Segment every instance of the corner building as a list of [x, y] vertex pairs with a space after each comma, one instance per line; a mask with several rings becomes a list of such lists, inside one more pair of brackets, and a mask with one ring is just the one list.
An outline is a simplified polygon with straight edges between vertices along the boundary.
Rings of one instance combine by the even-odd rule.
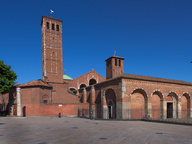
[[[124, 74], [124, 58], [116, 56], [112, 56], [106, 60], [106, 79], [93, 70], [85, 74], [73, 79], [66, 75], [63, 75], [62, 34], [62, 21], [54, 18], [43, 16], [41, 21], [42, 35], [42, 66], [43, 74], [42, 79], [36, 80], [26, 83], [14, 86], [7, 92], [0, 93], [0, 103], [2, 106], [1, 111], [6, 111], [8, 115], [25, 116], [58, 116], [59, 112], [63, 116], [77, 116], [93, 118], [108, 119], [136, 119], [149, 118], [156, 119], [179, 118], [192, 118], [192, 101], [191, 97], [192, 93], [192, 83], [182, 81], [129, 74]], [[5, 103], [1, 103], [6, 99]]]

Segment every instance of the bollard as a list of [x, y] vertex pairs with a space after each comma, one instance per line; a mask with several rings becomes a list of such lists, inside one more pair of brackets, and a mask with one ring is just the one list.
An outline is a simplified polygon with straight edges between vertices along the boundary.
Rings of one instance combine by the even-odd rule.
[[58, 117], [61, 118], [61, 113], [59, 113]]

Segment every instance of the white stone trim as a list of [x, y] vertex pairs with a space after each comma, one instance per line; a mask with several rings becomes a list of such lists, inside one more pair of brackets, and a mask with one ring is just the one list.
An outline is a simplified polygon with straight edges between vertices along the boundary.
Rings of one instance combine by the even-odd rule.
[[17, 116], [20, 117], [21, 117], [21, 97], [20, 92], [21, 88], [19, 87], [16, 88], [17, 96]]

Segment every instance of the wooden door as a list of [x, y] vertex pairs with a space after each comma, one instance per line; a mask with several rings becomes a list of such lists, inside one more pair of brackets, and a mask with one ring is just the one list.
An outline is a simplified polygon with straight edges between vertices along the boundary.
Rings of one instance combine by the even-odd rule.
[[14, 104], [13, 109], [13, 115], [17, 116], [17, 104]]

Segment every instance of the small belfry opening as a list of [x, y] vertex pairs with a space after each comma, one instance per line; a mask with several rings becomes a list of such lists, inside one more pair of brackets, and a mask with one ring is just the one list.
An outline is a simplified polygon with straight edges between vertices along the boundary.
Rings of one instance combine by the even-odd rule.
[[56, 31], [59, 31], [59, 25], [56, 25]]
[[47, 25], [47, 29], [49, 29], [49, 22], [47, 22], [46, 25]]
[[52, 22], [52, 30], [55, 30], [55, 26]]
[[97, 83], [97, 81], [93, 78], [89, 80], [89, 85], [93, 85]]

